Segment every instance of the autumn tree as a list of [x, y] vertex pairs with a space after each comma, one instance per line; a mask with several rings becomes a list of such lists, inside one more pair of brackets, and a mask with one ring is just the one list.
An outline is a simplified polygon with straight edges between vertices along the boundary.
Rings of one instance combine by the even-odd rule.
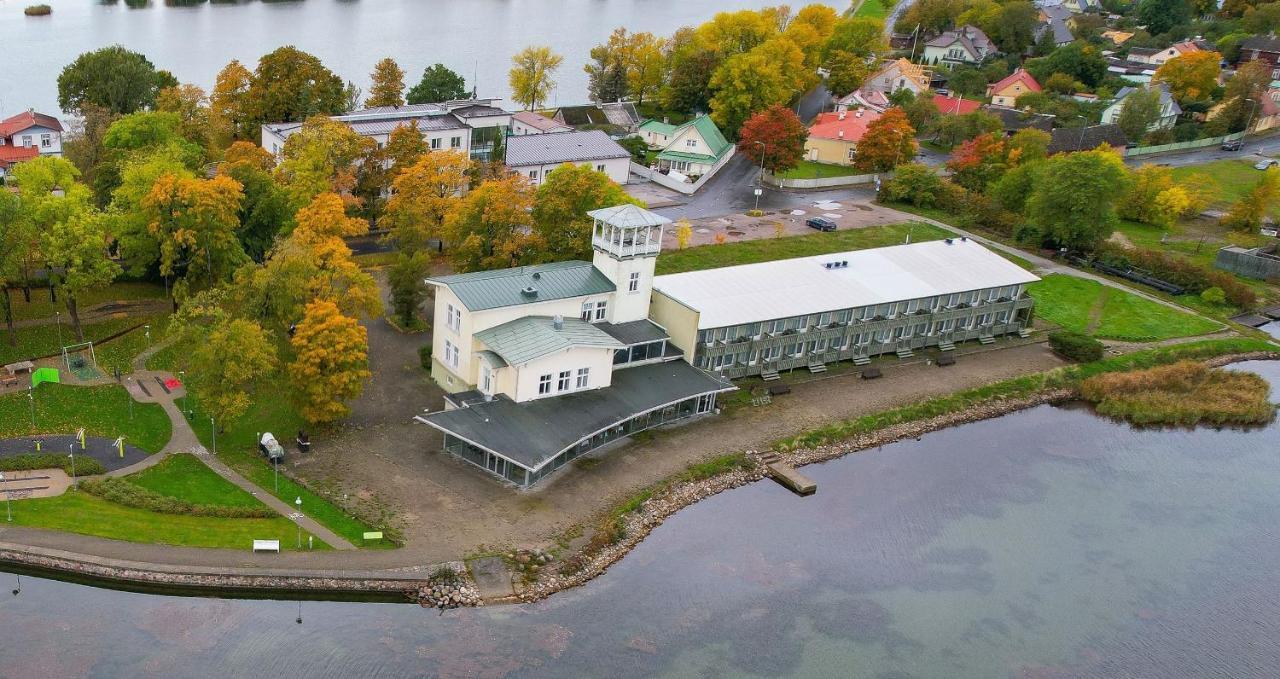
[[1198, 174], [1175, 180], [1171, 168], [1155, 165], [1146, 165], [1132, 172], [1124, 195], [1118, 203], [1118, 214], [1123, 218], [1168, 229], [1180, 218], [1197, 213], [1205, 208], [1213, 195], [1213, 180], [1206, 175]]
[[589, 53], [591, 60], [583, 67], [588, 76], [588, 90], [590, 98], [597, 102], [611, 102], [620, 100], [627, 96], [629, 87], [627, 73], [630, 47], [628, 43], [629, 34], [625, 28], [619, 27], [613, 31], [606, 42], [592, 47]]
[[367, 330], [355, 320], [343, 315], [332, 300], [319, 299], [306, 305], [304, 315], [290, 341], [296, 358], [289, 366], [289, 374], [301, 414], [313, 424], [334, 422], [349, 415], [347, 402], [359, 396], [363, 389], [364, 380], [369, 379]]
[[260, 147], [249, 142], [235, 142], [226, 151], [224, 161], [218, 166], [218, 174], [228, 176], [241, 184], [243, 195], [238, 211], [239, 225], [235, 233], [246, 255], [257, 263], [262, 261], [278, 235], [292, 231], [294, 213], [287, 192], [273, 179], [274, 157]]
[[149, 152], [134, 154], [120, 168], [118, 185], [112, 192], [107, 213], [111, 222], [110, 228], [121, 262], [129, 275], [145, 276], [158, 261], [160, 256], [158, 243], [149, 230], [150, 218], [141, 205], [160, 177], [191, 178], [196, 175], [185, 161], [184, 156], [169, 145]]
[[397, 107], [405, 104], [404, 93], [404, 72], [392, 58], [388, 57], [378, 61], [371, 76], [372, 83], [368, 98], [365, 102], [366, 107]]
[[1008, 152], [1007, 157], [1010, 167], [1045, 159], [1048, 154], [1048, 147], [1051, 141], [1051, 134], [1045, 131], [1033, 128], [1024, 128], [1013, 135], [1007, 141]]
[[183, 286], [175, 288], [175, 299], [196, 284], [213, 285], [227, 278], [246, 258], [235, 233], [239, 225], [238, 209], [243, 196], [241, 184], [222, 174], [209, 179], [161, 175], [139, 206], [148, 223], [148, 232], [159, 248], [159, 273], [167, 279], [178, 277], [182, 279]]
[[1270, 67], [1263, 60], [1252, 60], [1241, 65], [1225, 86], [1221, 109], [1215, 112], [1206, 127], [1208, 131], [1218, 134], [1243, 131], [1260, 115], [1259, 108], [1271, 81]]
[[348, 195], [355, 186], [356, 162], [365, 155], [368, 146], [375, 143], [370, 139], [360, 136], [347, 125], [325, 116], [316, 116], [306, 120], [300, 129], [287, 139], [281, 153], [282, 158], [276, 170], [276, 177], [286, 188], [295, 207], [304, 206], [320, 193], [331, 192]]
[[640, 204], [604, 173], [585, 166], [565, 164], [550, 174], [536, 190], [532, 214], [534, 231], [545, 248], [545, 259], [553, 261], [567, 259], [590, 259], [592, 250], [591, 242], [593, 221], [586, 213], [598, 209], [627, 203]]
[[177, 131], [185, 139], [203, 148], [210, 147], [210, 116], [209, 101], [203, 89], [191, 84], [183, 84], [161, 90], [157, 95], [156, 106], [157, 111], [170, 113], [178, 117]]
[[1140, 141], [1151, 127], [1160, 119], [1160, 91], [1156, 88], [1134, 90], [1127, 95], [1122, 104], [1117, 123], [1127, 138], [1135, 142]]
[[1039, 164], [1040, 168], [1033, 181], [1033, 187], [1026, 201], [1026, 217], [1035, 230], [1035, 235], [1043, 245], [1089, 251], [1111, 235], [1116, 225], [1116, 202], [1126, 190], [1127, 173], [1119, 154], [1106, 147], [1098, 149], [1053, 156]]
[[806, 142], [808, 138], [808, 129], [794, 112], [785, 106], [774, 105], [748, 118], [739, 133], [738, 151], [744, 154], [756, 165], [761, 165], [770, 172], [776, 174], [789, 170], [799, 165], [804, 156]]
[[827, 87], [833, 95], [840, 97], [846, 96], [859, 88], [871, 74], [871, 67], [865, 58], [842, 50], [838, 50], [831, 53], [827, 60], [828, 75], [826, 81]]
[[836, 52], [843, 52], [864, 58], [878, 56], [888, 51], [883, 21], [866, 17], [851, 16], [840, 19], [835, 25], [832, 33], [825, 46], [825, 53], [828, 58]]
[[1280, 171], [1273, 168], [1265, 171], [1256, 184], [1239, 200], [1233, 204], [1222, 220], [1223, 225], [1235, 230], [1256, 232], [1261, 226], [1268, 213], [1280, 200]]
[[240, 128], [242, 132], [257, 135], [262, 124], [274, 122], [297, 122], [319, 115], [338, 114], [348, 109], [349, 99], [346, 85], [316, 57], [291, 46], [285, 46], [263, 56], [260, 60], [242, 100], [243, 113]]
[[213, 416], [220, 427], [235, 421], [248, 411], [257, 388], [266, 382], [277, 366], [277, 351], [270, 334], [252, 319], [223, 317], [207, 327], [199, 326], [199, 331], [190, 333], [192, 349], [186, 361], [188, 376], [186, 382], [199, 401], [203, 410]]
[[731, 138], [736, 136], [741, 125], [754, 113], [774, 104], [786, 103], [794, 92], [794, 83], [788, 80], [783, 64], [761, 52], [753, 51], [729, 57], [713, 74], [709, 86], [713, 93], [710, 102], [712, 120]]
[[741, 54], [750, 51], [778, 33], [781, 28], [774, 17], [764, 11], [742, 10], [729, 12], [720, 12], [696, 28], [697, 39], [702, 46], [725, 57]]
[[462, 195], [468, 185], [468, 172], [472, 164], [466, 154], [455, 150], [428, 153], [420, 156], [416, 163], [405, 168], [393, 182], [393, 193], [387, 204], [383, 220], [390, 230], [390, 236], [402, 250], [415, 251], [426, 249], [429, 240], [442, 238], [446, 218], [462, 200]]
[[685, 27], [676, 31], [666, 45], [667, 72], [665, 81], [659, 92], [659, 97], [664, 108], [682, 112], [706, 112], [709, 108], [709, 83], [715, 71], [722, 61], [722, 56], [712, 50], [705, 47], [697, 39], [694, 29]]
[[952, 173], [952, 181], [971, 191], [984, 192], [989, 183], [998, 179], [1008, 167], [1007, 149], [1004, 137], [989, 133], [984, 133], [957, 146], [952, 152], [946, 166]]
[[466, 88], [464, 78], [442, 64], [437, 63], [424, 69], [423, 74], [419, 82], [410, 89], [406, 97], [408, 104], [434, 103], [467, 98], [470, 94]]
[[1167, 61], [1159, 67], [1153, 77], [1153, 81], [1167, 84], [1175, 98], [1181, 103], [1206, 100], [1217, 86], [1220, 70], [1221, 54], [1211, 51], [1200, 51], [1184, 55]]
[[902, 109], [895, 107], [887, 110], [878, 118], [867, 125], [867, 129], [855, 150], [854, 166], [865, 172], [883, 172], [891, 170], [900, 163], [909, 162], [914, 158], [916, 151], [915, 132]]
[[160, 89], [178, 84], [168, 71], [159, 70], [143, 55], [118, 45], [113, 45], [82, 54], [60, 72], [57, 81], [59, 106], [66, 113], [78, 112], [88, 105], [100, 107], [113, 114], [120, 115], [151, 108]]
[[693, 231], [691, 224], [687, 218], [682, 218], [675, 224], [675, 235], [677, 242], [678, 249], [682, 250], [687, 248], [692, 239]]
[[542, 46], [529, 46], [512, 57], [513, 67], [509, 72], [509, 83], [513, 100], [528, 110], [538, 109], [550, 95], [556, 84], [553, 76], [563, 61], [563, 57], [551, 51], [550, 47]]
[[209, 137], [214, 148], [227, 148], [233, 141], [251, 139], [259, 132], [248, 128], [249, 114], [247, 108], [247, 97], [254, 75], [237, 60], [233, 60], [216, 75], [214, 87], [209, 96]]
[[539, 236], [533, 231], [532, 214], [534, 190], [522, 176], [513, 175], [504, 178], [487, 181], [471, 191], [447, 216], [444, 226], [445, 239], [452, 244], [449, 256], [456, 270], [463, 272], [507, 268], [535, 261], [545, 249]]

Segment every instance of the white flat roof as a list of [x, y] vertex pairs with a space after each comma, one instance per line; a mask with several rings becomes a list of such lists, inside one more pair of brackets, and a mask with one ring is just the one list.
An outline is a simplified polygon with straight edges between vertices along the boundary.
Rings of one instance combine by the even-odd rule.
[[[973, 241], [956, 238], [951, 241], [933, 241], [657, 276], [653, 288], [700, 312], [699, 329], [722, 327], [865, 306], [1033, 282], [1040, 278]], [[848, 267], [826, 269], [824, 263], [847, 261]]]

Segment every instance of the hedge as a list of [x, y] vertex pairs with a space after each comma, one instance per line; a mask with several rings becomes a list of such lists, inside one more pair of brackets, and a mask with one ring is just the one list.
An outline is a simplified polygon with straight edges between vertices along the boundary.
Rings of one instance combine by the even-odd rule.
[[1101, 342], [1085, 334], [1067, 331], [1060, 331], [1049, 334], [1049, 345], [1052, 350], [1066, 358], [1078, 362], [1087, 362], [1099, 360], [1103, 357], [1104, 347]]
[[[69, 456], [59, 453], [50, 454], [46, 453], [38, 454], [33, 453], [14, 456], [0, 459], [0, 471], [26, 471], [42, 469], [61, 469], [70, 476], [73, 472], [72, 462]], [[89, 476], [106, 473], [106, 469], [99, 461], [87, 456], [81, 456], [75, 459], [74, 470], [75, 476]]]
[[81, 484], [82, 489], [105, 500], [124, 506], [158, 513], [221, 518], [274, 518], [278, 514], [268, 507], [247, 507], [200, 505], [163, 495], [116, 477], [104, 477], [89, 480]]
[[1199, 294], [1214, 287], [1222, 289], [1226, 302], [1241, 309], [1250, 309], [1256, 305], [1257, 299], [1255, 292], [1231, 274], [1206, 267], [1184, 259], [1176, 258], [1159, 251], [1145, 248], [1127, 248], [1117, 244], [1104, 242], [1095, 249], [1094, 255], [1106, 263], [1137, 268], [1150, 272], [1153, 276], [1184, 287], [1189, 294]]

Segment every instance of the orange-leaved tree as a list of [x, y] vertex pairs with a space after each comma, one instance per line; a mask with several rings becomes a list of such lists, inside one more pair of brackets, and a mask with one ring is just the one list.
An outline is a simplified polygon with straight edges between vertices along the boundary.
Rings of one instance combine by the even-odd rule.
[[902, 108], [894, 107], [887, 110], [877, 119], [868, 124], [866, 131], [856, 147], [854, 163], [855, 167], [866, 172], [885, 172], [904, 162], [911, 162], [916, 152], [915, 132]]
[[809, 131], [795, 113], [785, 106], [775, 104], [764, 110], [756, 113], [746, 120], [741, 129], [738, 150], [749, 158], [754, 165], [761, 166], [775, 174], [789, 170], [797, 166], [803, 158]]
[[426, 247], [429, 240], [443, 237], [442, 231], [446, 216], [461, 202], [463, 193], [468, 185], [468, 172], [473, 164], [465, 153], [454, 150], [425, 153], [411, 165], [403, 169], [393, 183], [393, 194], [387, 203], [382, 223], [389, 226], [391, 237], [402, 250], [417, 251]]
[[289, 373], [301, 414], [312, 424], [333, 422], [350, 414], [347, 402], [359, 396], [363, 389], [364, 380], [369, 379], [367, 331], [355, 319], [342, 315], [335, 302], [325, 299], [318, 299], [306, 305], [304, 317], [290, 341], [295, 354]]
[[444, 229], [446, 240], [451, 243], [450, 258], [456, 269], [462, 272], [512, 267], [536, 261], [544, 252], [543, 240], [532, 229], [533, 188], [523, 176], [513, 175], [505, 178], [486, 181], [469, 193], [447, 217]]

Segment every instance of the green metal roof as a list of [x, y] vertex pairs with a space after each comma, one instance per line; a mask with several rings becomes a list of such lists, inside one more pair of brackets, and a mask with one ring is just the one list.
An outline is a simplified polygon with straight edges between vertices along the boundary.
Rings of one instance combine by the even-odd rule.
[[582, 346], [617, 349], [626, 348], [624, 344], [590, 323], [576, 318], [565, 318], [561, 329], [555, 329], [553, 317], [530, 316], [521, 318], [475, 333], [475, 337], [509, 364], [520, 365], [543, 356], [570, 348]]
[[664, 151], [658, 154], [658, 159], [677, 160], [689, 161], [713, 164], [717, 161], [716, 157], [705, 154], [690, 153], [678, 151]]
[[712, 151], [713, 155], [718, 158], [724, 154], [732, 145], [724, 136], [710, 117], [705, 115], [696, 117], [682, 125], [681, 129], [691, 126], [695, 128]]
[[573, 260], [561, 262], [428, 278], [427, 282], [448, 287], [469, 311], [475, 311], [611, 292], [617, 289], [615, 284], [589, 262]]
[[647, 131], [670, 136], [674, 134], [678, 128], [674, 125], [655, 120], [646, 120], [637, 128], [641, 131]]

